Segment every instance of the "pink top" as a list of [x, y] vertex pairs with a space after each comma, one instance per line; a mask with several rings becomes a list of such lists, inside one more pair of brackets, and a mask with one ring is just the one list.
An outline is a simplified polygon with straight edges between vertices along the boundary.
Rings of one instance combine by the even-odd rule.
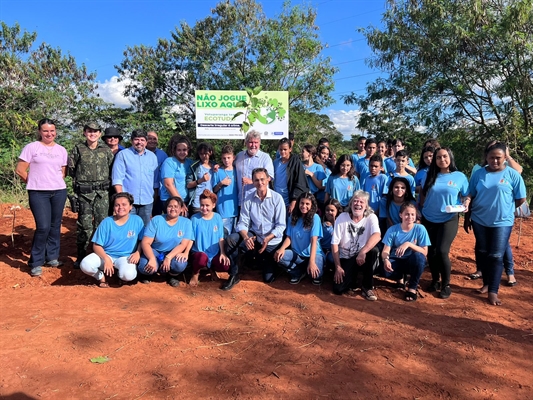
[[63, 175], [62, 168], [67, 165], [67, 152], [64, 147], [57, 144], [50, 147], [46, 146], [39, 141], [35, 141], [25, 146], [20, 154], [19, 159], [30, 164], [27, 181], [27, 190], [56, 190], [65, 189], [66, 186]]

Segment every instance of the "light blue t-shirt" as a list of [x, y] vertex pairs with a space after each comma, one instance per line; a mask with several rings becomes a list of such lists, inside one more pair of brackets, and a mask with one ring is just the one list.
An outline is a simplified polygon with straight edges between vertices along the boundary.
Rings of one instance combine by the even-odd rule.
[[[326, 178], [326, 174], [323, 167], [319, 164], [317, 163], [312, 164], [314, 165], [309, 166], [303, 165], [305, 170], [308, 170], [314, 173], [315, 177], [318, 181], [322, 181]], [[318, 188], [313, 181], [311, 177], [306, 175], [306, 176], [310, 190], [310, 191], [313, 195], [318, 192]]]
[[195, 252], [204, 252], [208, 257], [210, 267], [211, 260], [219, 253], [220, 249], [219, 244], [220, 240], [224, 238], [224, 228], [222, 219], [218, 213], [214, 213], [212, 218], [209, 220], [203, 219], [201, 213], [196, 213], [191, 218], [192, 226], [194, 237], [194, 243], [192, 249]]
[[183, 239], [194, 240], [191, 221], [184, 217], [179, 217], [175, 224], [173, 226], [168, 223], [165, 215], [162, 215], [153, 217], [144, 232], [144, 237], [149, 237], [154, 239], [151, 247], [159, 252], [162, 252], [166, 253], [171, 251], [180, 244]]
[[316, 250], [318, 255], [324, 255], [320, 243], [320, 239], [323, 235], [322, 226], [319, 215], [315, 214], [313, 218], [313, 223], [312, 228], [304, 229], [303, 224], [303, 219], [299, 218], [295, 226], [293, 226], [289, 218], [286, 234], [291, 240], [291, 244], [290, 246], [293, 251], [302, 257], [310, 258], [311, 248], [311, 237], [318, 237]]
[[526, 196], [526, 190], [523, 178], [517, 171], [509, 167], [505, 167], [504, 171], [494, 172], [488, 172], [486, 168], [482, 168], [475, 172], [470, 180], [469, 191], [473, 198], [471, 205], [471, 219], [475, 222], [486, 227], [495, 227], [512, 226], [514, 222], [515, 200], [525, 198]]
[[369, 158], [363, 157], [365, 158], [360, 158], [355, 165], [355, 169], [359, 175], [359, 178], [361, 182], [370, 174], [369, 169]]
[[273, 163], [274, 167], [274, 176], [275, 174], [274, 183], [274, 191], [280, 194], [283, 198], [286, 207], [288, 206], [290, 201], [289, 196], [288, 184], [287, 169], [287, 163], [283, 163], [280, 158], [276, 158]]
[[[195, 191], [194, 198], [192, 202], [192, 207], [196, 208], [200, 208], [200, 196], [205, 189], [212, 191], [213, 188], [212, 183], [212, 179], [205, 182], [202, 182], [196, 186]], [[196, 169], [196, 173], [197, 179], [201, 179], [207, 173], [212, 176], [213, 172], [211, 167], [206, 167], [203, 165], [199, 165]]]
[[423, 186], [425, 183], [429, 167], [424, 167], [426, 168], [419, 169], [415, 175], [414, 180], [415, 178], [415, 183], [417, 187], [419, 186]]
[[116, 223], [113, 217], [107, 217], [102, 221], [96, 230], [92, 242], [101, 246], [108, 255], [113, 258], [126, 257], [130, 255], [137, 250], [138, 241], [142, 240], [144, 228], [144, 222], [138, 215], [130, 214], [126, 223], [121, 226]]
[[184, 200], [185, 204], [188, 204], [189, 200], [188, 195], [189, 192], [186, 186], [186, 176], [193, 162], [193, 161], [187, 158], [186, 158], [182, 164], [176, 157], [168, 157], [161, 166], [161, 186], [160, 199], [163, 201], [167, 200], [170, 196], [168, 191], [164, 185], [164, 178], [174, 178], [174, 184], [181, 198]]
[[[397, 224], [401, 223], [401, 219], [399, 215], [400, 213], [401, 204], [397, 204], [392, 201], [391, 202], [388, 210], [386, 205], [387, 201], [387, 197], [382, 197], [380, 201], [379, 212], [379, 218], [389, 218], [392, 222], [391, 226]], [[414, 205], [417, 204], [413, 201], [410, 202]]]
[[352, 197], [354, 192], [360, 189], [359, 179], [355, 176], [351, 179], [345, 178], [335, 175], [335, 176], [329, 176], [326, 188], [326, 192], [333, 198], [339, 201], [342, 206], [344, 207], [348, 206], [349, 202]]
[[214, 187], [227, 177], [231, 179], [231, 184], [227, 186], [222, 186], [220, 190], [216, 193], [218, 197], [216, 208], [218, 214], [223, 218], [231, 218], [238, 215], [238, 191], [236, 183], [236, 174], [235, 169], [229, 170], [220, 168], [216, 173], [213, 173], [212, 179]]
[[461, 196], [464, 197], [468, 194], [468, 179], [461, 171], [455, 171], [450, 173], [438, 173], [434, 184], [427, 193], [422, 211], [423, 216], [429, 221], [435, 223], [443, 223], [453, 218], [454, 214], [450, 213], [446, 213], [445, 208], [449, 205], [457, 205], [461, 204]]
[[431, 244], [426, 228], [420, 224], [414, 224], [413, 228], [408, 232], [404, 232], [401, 227], [401, 224], [396, 224], [388, 229], [382, 241], [384, 244], [391, 247], [390, 257], [398, 259], [406, 259], [412, 254], [413, 250], [409, 248], [404, 253], [402, 257], [399, 257], [395, 255], [396, 248], [404, 243], [409, 242], [421, 247], [430, 246]]
[[[408, 182], [413, 196], [414, 198], [415, 194], [416, 184], [413, 176], [411, 175], [400, 175], [396, 172], [392, 172], [388, 174], [389, 178], [389, 183], [391, 182], [394, 177], [398, 177], [405, 178]], [[384, 194], [388, 193], [388, 186], [384, 189]]]
[[331, 170], [329, 168], [325, 168], [324, 172], [326, 177], [322, 180], [322, 184], [325, 188], [320, 190], [315, 194], [316, 200], [323, 203], [325, 200], [325, 195], [326, 191], [325, 189], [327, 185], [328, 180], [331, 174]]
[[[384, 166], [387, 173], [394, 172], [396, 169], [395, 157], [389, 157], [384, 160]], [[409, 158], [408, 163], [409, 166], [413, 168], [415, 168], [415, 166], [411, 158]]]
[[387, 175], [383, 174], [378, 174], [377, 176], [373, 176], [369, 175], [362, 181], [361, 188], [370, 195], [369, 206], [376, 212], [379, 210], [380, 202], [384, 192], [388, 186], [388, 179]]
[[320, 240], [321, 248], [322, 246], [323, 251], [330, 251], [331, 247], [331, 242], [334, 229], [334, 225], [327, 225], [324, 223], [322, 223], [323, 235], [323, 236]]

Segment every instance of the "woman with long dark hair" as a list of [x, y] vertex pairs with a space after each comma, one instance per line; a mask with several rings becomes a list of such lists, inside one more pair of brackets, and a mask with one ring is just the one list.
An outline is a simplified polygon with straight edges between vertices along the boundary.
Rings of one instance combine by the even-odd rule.
[[462, 205], [466, 211], [470, 202], [468, 195], [468, 179], [463, 173], [457, 170], [451, 148], [436, 148], [434, 155], [428, 171], [426, 181], [421, 194], [422, 218], [422, 223], [427, 229], [431, 243], [428, 254], [428, 261], [432, 276], [432, 281], [428, 289], [429, 293], [440, 290], [439, 298], [448, 299], [451, 294], [450, 280], [451, 270], [451, 262], [449, 256], [451, 245], [458, 231], [458, 212], [448, 212], [447, 207]]
[[313, 284], [318, 285], [322, 284], [322, 279], [324, 260], [324, 255], [319, 241], [323, 235], [322, 226], [320, 218], [317, 214], [317, 205], [315, 197], [309, 193], [303, 193], [298, 197], [297, 206], [293, 211], [286, 232], [286, 237], [281, 246], [274, 254], [274, 260], [284, 269], [290, 274], [290, 284], [297, 284], [308, 274], [311, 276]]

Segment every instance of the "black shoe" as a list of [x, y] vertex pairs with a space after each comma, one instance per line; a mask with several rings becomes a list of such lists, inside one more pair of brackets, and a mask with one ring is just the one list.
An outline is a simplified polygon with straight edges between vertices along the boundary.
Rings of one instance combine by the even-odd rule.
[[271, 283], [275, 280], [275, 276], [273, 273], [268, 275], [271, 275], [268, 277], [269, 278], [263, 277], [264, 283], [270, 284]]
[[441, 289], [441, 285], [439, 281], [432, 281], [428, 288], [427, 287], [427, 292], [435, 292]]
[[306, 276], [306, 272], [302, 272], [299, 276], [293, 277], [291, 277], [289, 283], [294, 285], [299, 284], [302, 279]]
[[312, 279], [312, 284], [315, 285], [321, 285], [322, 283], [322, 279], [323, 281], [322, 277], [320, 277]]
[[439, 295], [440, 298], [444, 299], [448, 299], [451, 295], [452, 291], [451, 292], [451, 287], [448, 285], [447, 285], [443, 287]]
[[79, 259], [75, 261], [73, 265], [73, 268], [76, 269], [80, 269], [81, 260], [80, 262]]
[[171, 287], [176, 287], [180, 286], [180, 282], [177, 278], [177, 277], [170, 276], [167, 282]]
[[151, 276], [149, 275], [144, 275], [140, 274], [139, 281], [144, 284], [150, 284], [151, 282]]
[[225, 291], [231, 290], [236, 284], [240, 282], [240, 278], [236, 275], [230, 275], [227, 281], [223, 283], [221, 289]]

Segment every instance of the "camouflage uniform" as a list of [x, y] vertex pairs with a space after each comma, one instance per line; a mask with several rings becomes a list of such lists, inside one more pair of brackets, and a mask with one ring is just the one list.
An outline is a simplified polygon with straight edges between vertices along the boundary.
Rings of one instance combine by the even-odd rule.
[[113, 159], [113, 154], [107, 145], [99, 143], [95, 149], [90, 149], [86, 142], [81, 144], [76, 145], [69, 156], [68, 163], [69, 174], [73, 179], [73, 187], [77, 197], [78, 205], [77, 238], [78, 263], [86, 254], [86, 250], [95, 229], [103, 219], [107, 217], [109, 201], [108, 192], [110, 185], [110, 172]]

